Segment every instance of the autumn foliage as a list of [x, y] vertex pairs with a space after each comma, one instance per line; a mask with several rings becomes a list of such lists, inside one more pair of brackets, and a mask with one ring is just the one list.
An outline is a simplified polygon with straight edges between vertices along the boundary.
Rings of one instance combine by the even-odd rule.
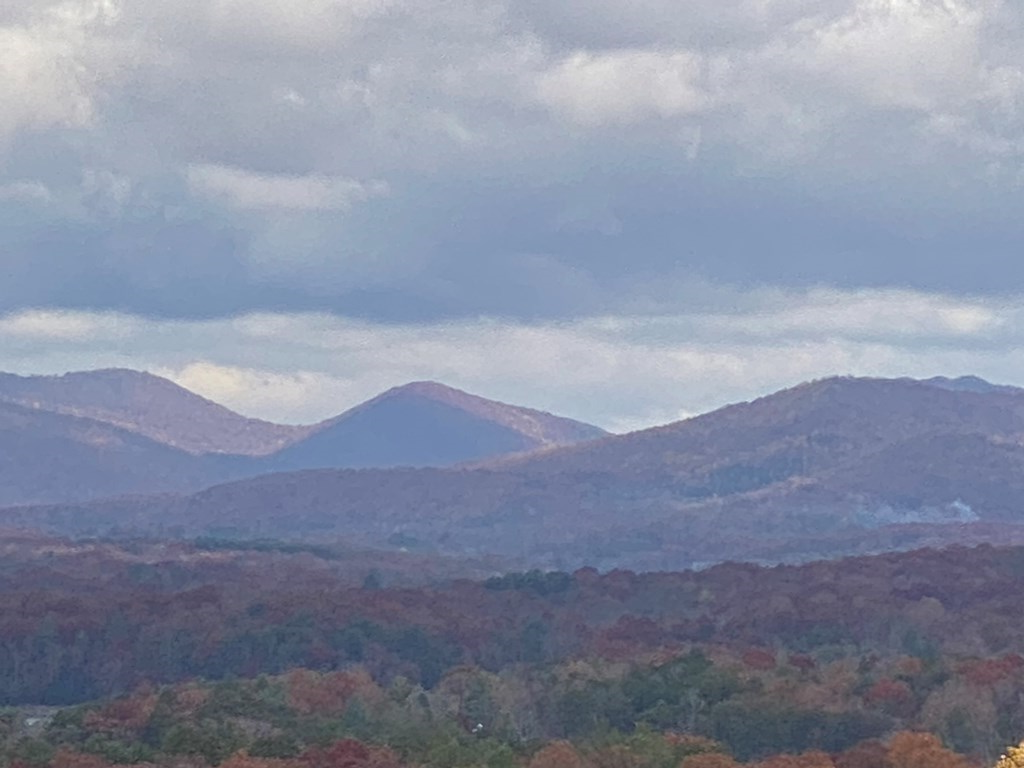
[[[41, 558], [0, 563], [0, 701], [12, 706], [0, 712], [0, 764], [20, 768], [109, 768], [115, 766], [266, 768], [681, 768], [967, 768], [996, 763], [995, 745], [1017, 741], [1024, 728], [1024, 595], [1024, 550], [963, 549], [771, 568], [729, 563], [699, 572], [635, 574], [630, 571], [508, 574], [485, 582], [451, 581], [428, 588], [369, 588], [340, 581], [310, 553], [236, 558], [208, 557], [163, 563], [160, 568], [124, 568], [134, 554], [113, 545], [84, 559]], [[28, 703], [60, 707], [32, 726], [19, 707]], [[98, 584], [86, 577], [106, 572]]]
[[704, 753], [685, 757], [681, 763], [681, 768], [739, 768], [739, 763], [731, 756], [719, 753]]
[[296, 669], [286, 675], [286, 687], [289, 706], [301, 714], [319, 713], [336, 714], [342, 712], [355, 695], [372, 696], [377, 692], [377, 686], [365, 670], [339, 671], [321, 675], [308, 670]]
[[565, 741], [555, 741], [539, 750], [532, 758], [529, 763], [528, 768], [586, 768], [584, 761], [573, 745]]
[[964, 757], [945, 748], [939, 738], [929, 733], [900, 732], [890, 738], [888, 753], [888, 761], [892, 768], [969, 768], [969, 763]]
[[396, 754], [390, 749], [383, 747], [372, 747], [352, 739], [344, 739], [324, 748], [314, 748], [302, 754], [299, 759], [304, 768], [399, 768], [401, 764]]

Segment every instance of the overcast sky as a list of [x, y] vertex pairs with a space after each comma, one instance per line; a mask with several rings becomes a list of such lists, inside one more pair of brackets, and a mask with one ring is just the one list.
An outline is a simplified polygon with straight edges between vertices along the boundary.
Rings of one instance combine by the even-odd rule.
[[0, 0], [0, 369], [30, 373], [120, 365], [157, 371], [248, 414], [298, 422], [327, 417], [388, 386], [425, 377], [624, 430], [665, 421], [806, 379], [836, 373], [916, 376], [970, 373], [1024, 385], [1024, 322], [1018, 309], [1024, 290], [1024, 6], [1013, 0], [126, 0]]

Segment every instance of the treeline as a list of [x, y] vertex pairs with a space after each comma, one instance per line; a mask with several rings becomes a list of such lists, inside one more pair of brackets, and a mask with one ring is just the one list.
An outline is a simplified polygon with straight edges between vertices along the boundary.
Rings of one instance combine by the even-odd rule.
[[[108, 768], [115, 765], [154, 765], [196, 768], [397, 768], [401, 766], [522, 768], [738, 768], [742, 763], [755, 768], [966, 768], [990, 757], [976, 750], [969, 758], [942, 744], [941, 736], [905, 729], [908, 722], [877, 705], [863, 711], [856, 696], [841, 687], [846, 663], [816, 669], [764, 668], [763, 661], [693, 650], [670, 658], [619, 663], [579, 661], [542, 668], [524, 666], [494, 674], [472, 666], [453, 669], [429, 689], [398, 675], [383, 687], [363, 668], [324, 673], [295, 669], [282, 676], [142, 688], [125, 697], [67, 708], [33, 719], [16, 710], [0, 711], [3, 763], [14, 768]], [[903, 660], [907, 672], [924, 673]]]

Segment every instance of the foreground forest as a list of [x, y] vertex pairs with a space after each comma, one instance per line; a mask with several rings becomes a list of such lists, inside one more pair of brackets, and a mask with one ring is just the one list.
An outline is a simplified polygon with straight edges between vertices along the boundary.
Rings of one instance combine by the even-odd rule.
[[329, 766], [676, 766], [726, 768], [734, 761], [784, 768], [917, 768], [988, 763], [1024, 733], [1024, 548], [956, 548], [770, 568], [730, 563], [699, 572], [636, 574], [626, 571], [528, 572], [474, 580], [438, 573], [378, 569], [358, 553], [272, 543], [71, 542], [35, 536], [10, 537], [0, 576], [0, 687], [7, 760], [20, 765], [98, 768], [108, 763], [229, 764], [234, 768], [319, 768]]
[[[243, 768], [393, 768], [407, 765], [554, 768], [739, 768], [740, 764], [763, 768], [967, 768], [973, 760], [954, 751], [962, 731], [954, 729], [952, 749], [938, 735], [902, 730], [902, 722], [915, 719], [913, 698], [925, 671], [909, 658], [872, 670], [887, 675], [858, 695], [847, 688], [860, 673], [854, 665], [832, 663], [818, 671], [781, 665], [769, 670], [766, 656], [748, 658], [692, 650], [681, 655], [621, 662], [594, 659], [546, 667], [508, 669], [496, 674], [469, 665], [453, 668], [428, 690], [399, 675], [385, 685], [376, 683], [363, 667], [324, 673], [298, 669], [281, 676], [140, 688], [126, 697], [22, 717], [15, 709], [0, 713], [0, 730], [8, 763], [26, 768], [104, 768], [115, 764]], [[941, 666], [926, 673], [961, 676]], [[934, 705], [923, 708], [926, 721], [936, 715]]]

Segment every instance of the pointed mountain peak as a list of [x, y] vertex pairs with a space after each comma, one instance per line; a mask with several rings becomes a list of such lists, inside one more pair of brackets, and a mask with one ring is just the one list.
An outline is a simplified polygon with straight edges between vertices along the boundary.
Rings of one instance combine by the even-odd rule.
[[324, 467], [442, 466], [483, 460], [496, 456], [576, 443], [604, 436], [606, 432], [594, 426], [544, 412], [494, 401], [433, 381], [416, 381], [393, 388], [315, 427], [309, 437], [285, 450], [275, 459], [277, 468]]
[[601, 436], [607, 433], [597, 427], [547, 412], [490, 399], [434, 381], [416, 381], [390, 390], [382, 397], [409, 396], [422, 398], [458, 409], [479, 418], [519, 433], [538, 447], [569, 444]]
[[463, 391], [436, 381], [428, 380], [411, 382], [391, 388], [378, 397], [410, 396], [421, 397], [437, 400], [482, 399]]

